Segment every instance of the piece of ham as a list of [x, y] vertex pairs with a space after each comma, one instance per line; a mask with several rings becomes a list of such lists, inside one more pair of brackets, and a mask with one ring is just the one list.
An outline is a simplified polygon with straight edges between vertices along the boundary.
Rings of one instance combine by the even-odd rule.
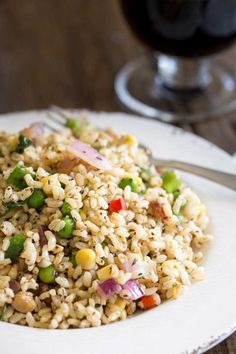
[[75, 140], [69, 145], [68, 150], [72, 155], [73, 156], [82, 160], [92, 166], [98, 169], [104, 170], [109, 169], [111, 169], [111, 165], [109, 161], [102, 155], [89, 145], [79, 140]]
[[150, 205], [151, 210], [155, 218], [162, 220], [164, 220], [168, 219], [168, 217], [165, 212], [164, 207], [163, 205], [158, 203], [159, 202], [152, 200], [154, 201], [150, 201], [149, 205]]

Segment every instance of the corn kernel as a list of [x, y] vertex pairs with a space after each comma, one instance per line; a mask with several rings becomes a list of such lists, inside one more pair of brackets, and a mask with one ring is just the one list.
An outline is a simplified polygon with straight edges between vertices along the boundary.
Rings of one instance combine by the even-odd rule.
[[56, 174], [52, 175], [51, 175], [43, 177], [41, 180], [42, 190], [43, 188], [44, 193], [49, 194], [54, 194], [53, 189], [54, 191], [54, 187], [61, 187], [61, 185], [58, 179]]
[[112, 266], [113, 265], [108, 265], [98, 270], [97, 273], [99, 280], [104, 281], [110, 278], [111, 278]]
[[96, 255], [94, 251], [90, 249], [82, 249], [78, 251], [75, 256], [76, 264], [81, 266], [83, 268], [81, 269], [89, 270], [93, 269], [95, 267], [96, 261]]
[[52, 190], [52, 186], [49, 185], [50, 176], [45, 176], [47, 177], [43, 177], [41, 180], [42, 185], [42, 189], [45, 194], [50, 194]]
[[43, 177], [41, 180], [41, 181], [43, 188], [47, 183], [50, 177], [51, 176], [45, 176], [47, 177]]
[[123, 311], [125, 308], [127, 304], [127, 301], [122, 299], [119, 297], [118, 297], [114, 304], [116, 306], [117, 306], [119, 311]]
[[125, 137], [126, 141], [126, 143], [130, 146], [136, 145], [138, 144], [137, 141], [136, 137], [131, 134], [127, 134]]

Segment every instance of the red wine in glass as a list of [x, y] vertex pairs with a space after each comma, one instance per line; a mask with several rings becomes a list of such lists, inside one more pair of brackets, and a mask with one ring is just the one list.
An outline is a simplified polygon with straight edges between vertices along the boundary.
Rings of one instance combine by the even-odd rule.
[[[236, 0], [121, 0], [120, 3], [123, 14], [133, 34], [149, 48], [153, 51], [156, 60], [156, 69], [151, 59], [143, 58], [127, 65], [121, 70], [116, 79], [115, 86], [117, 94], [123, 104], [134, 111], [170, 122], [185, 120], [191, 121], [213, 117], [220, 113], [228, 112], [236, 107], [236, 88], [235, 79], [229, 70], [221, 66], [213, 64], [210, 56], [227, 48], [233, 44], [236, 37]], [[182, 103], [188, 99], [188, 107]]]

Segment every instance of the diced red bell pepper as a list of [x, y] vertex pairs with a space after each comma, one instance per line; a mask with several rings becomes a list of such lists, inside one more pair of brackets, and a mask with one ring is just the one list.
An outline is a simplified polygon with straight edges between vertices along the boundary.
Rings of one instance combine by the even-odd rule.
[[120, 198], [119, 199], [113, 200], [110, 202], [109, 207], [109, 211], [110, 213], [117, 212], [117, 213], [122, 210], [127, 210], [127, 206], [124, 199]]
[[141, 303], [143, 308], [144, 309], [146, 310], [154, 307], [157, 306], [156, 300], [155, 299], [153, 295], [149, 295], [147, 296], [143, 296], [140, 300]]

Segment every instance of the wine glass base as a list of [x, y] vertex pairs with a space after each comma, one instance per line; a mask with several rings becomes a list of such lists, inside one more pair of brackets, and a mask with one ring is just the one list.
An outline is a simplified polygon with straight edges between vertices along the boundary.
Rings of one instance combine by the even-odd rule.
[[202, 120], [211, 119], [217, 116], [228, 113], [236, 109], [236, 82], [235, 78], [228, 69], [211, 61], [209, 63], [209, 77], [208, 84], [201, 88], [177, 90], [166, 87], [161, 80], [156, 70], [155, 61], [147, 57], [142, 57], [131, 62], [125, 65], [118, 73], [115, 80], [115, 90], [120, 102], [128, 109], [139, 114], [158, 119], [168, 123], [175, 123], [182, 122], [190, 123]]

